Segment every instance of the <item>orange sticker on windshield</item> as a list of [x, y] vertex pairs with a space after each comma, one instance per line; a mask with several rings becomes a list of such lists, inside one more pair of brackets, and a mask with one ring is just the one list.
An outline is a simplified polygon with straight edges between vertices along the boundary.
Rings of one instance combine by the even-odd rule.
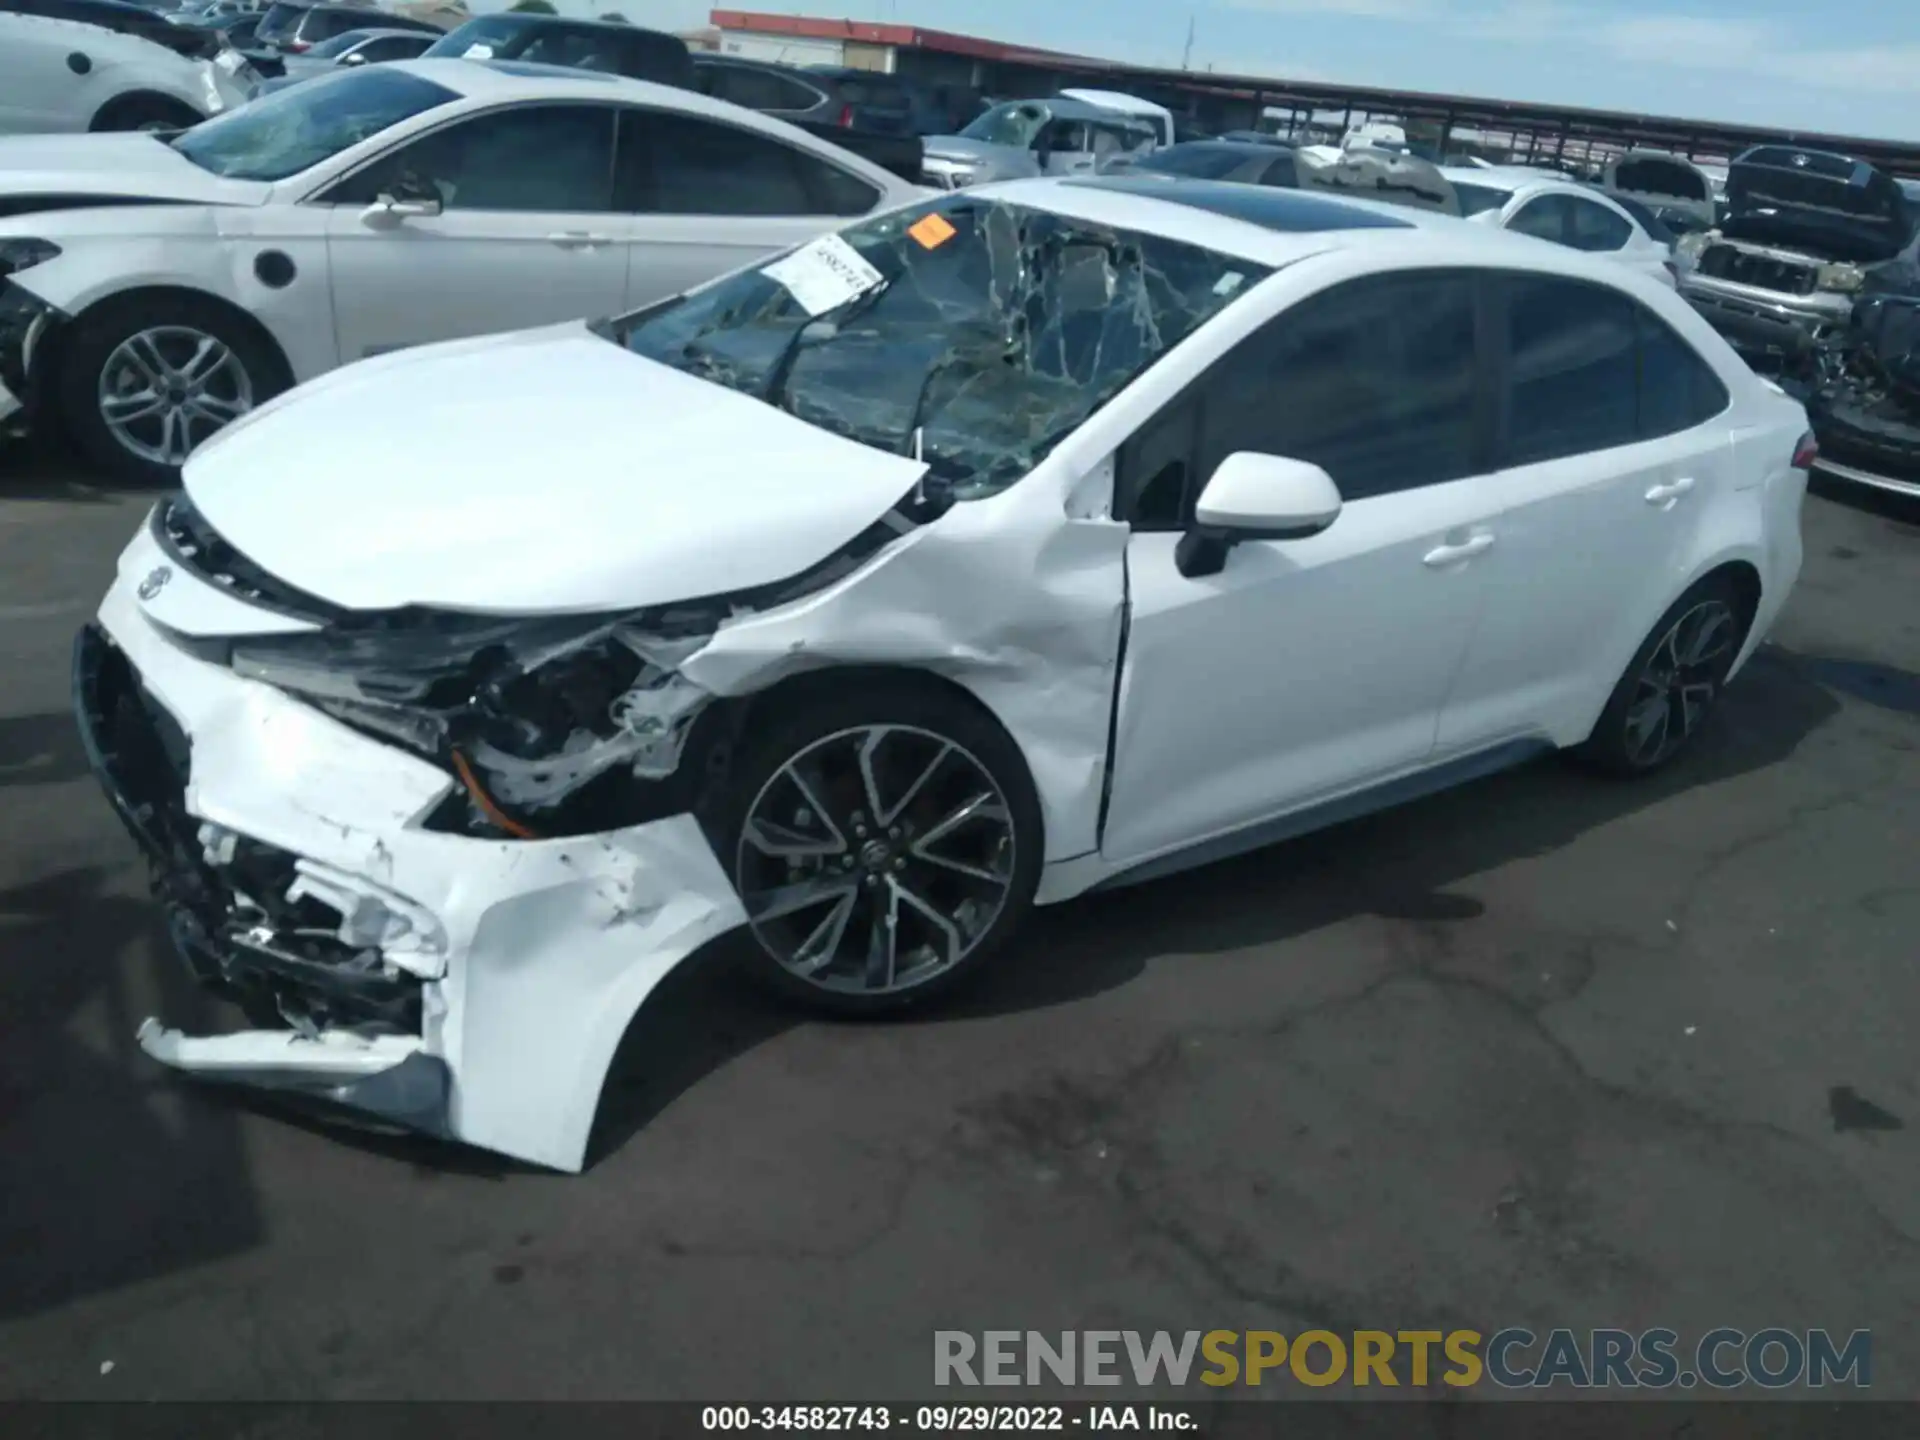
[[958, 231], [938, 213], [930, 213], [908, 228], [907, 233], [924, 248], [933, 249], [951, 239]]

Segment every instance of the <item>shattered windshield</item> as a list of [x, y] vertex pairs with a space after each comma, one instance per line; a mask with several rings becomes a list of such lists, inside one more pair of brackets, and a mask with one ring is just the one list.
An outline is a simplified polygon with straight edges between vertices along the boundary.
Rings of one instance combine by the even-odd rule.
[[257, 98], [241, 107], [192, 127], [168, 143], [187, 160], [216, 175], [242, 180], [277, 181], [298, 174], [411, 117], [460, 98], [453, 91], [403, 71], [372, 67], [327, 75]]
[[1132, 379], [1269, 272], [1265, 266], [1159, 236], [1097, 225], [1050, 212], [975, 196], [955, 195], [891, 213], [808, 244], [769, 265], [741, 272], [609, 326], [604, 332], [641, 356], [762, 399], [807, 422], [879, 449], [920, 457], [947, 499], [968, 500], [999, 492], [1015, 482]]
[[959, 132], [961, 137], [986, 143], [1022, 149], [1029, 148], [1051, 114], [1045, 106], [1032, 102], [1008, 102], [989, 110], [975, 119]]

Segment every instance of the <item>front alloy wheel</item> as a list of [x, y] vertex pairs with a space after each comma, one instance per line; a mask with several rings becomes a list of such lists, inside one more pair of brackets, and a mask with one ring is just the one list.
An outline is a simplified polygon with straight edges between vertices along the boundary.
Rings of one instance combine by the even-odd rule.
[[958, 743], [922, 729], [873, 724], [824, 737], [783, 763], [754, 798], [740, 838], [736, 880], [756, 940], [790, 975], [822, 989], [878, 996], [905, 991], [961, 965], [1002, 912], [1011, 891], [1018, 844], [1007, 799], [986, 767]]
[[864, 674], [845, 691], [816, 692], [737, 756], [730, 767], [728, 815], [718, 841], [747, 917], [747, 959], [758, 978], [785, 996], [834, 1013], [860, 1016], [922, 1003], [973, 976], [1024, 915], [1037, 888], [1043, 843], [1038, 800], [1020, 750], [993, 719], [977, 707], [907, 680]]

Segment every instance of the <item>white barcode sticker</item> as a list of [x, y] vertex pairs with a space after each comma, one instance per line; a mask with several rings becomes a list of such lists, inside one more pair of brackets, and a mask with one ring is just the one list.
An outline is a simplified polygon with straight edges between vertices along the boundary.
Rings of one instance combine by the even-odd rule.
[[882, 274], [838, 235], [827, 234], [762, 269], [762, 273], [784, 287], [810, 316], [819, 316], [844, 305], [884, 282]]

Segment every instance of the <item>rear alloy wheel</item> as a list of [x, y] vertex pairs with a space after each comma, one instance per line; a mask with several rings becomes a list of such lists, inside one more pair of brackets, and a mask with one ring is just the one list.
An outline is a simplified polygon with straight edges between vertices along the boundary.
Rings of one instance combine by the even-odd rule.
[[813, 706], [737, 768], [733, 779], [745, 801], [730, 829], [733, 881], [746, 911], [755, 974], [790, 998], [840, 1014], [871, 1014], [926, 1000], [972, 975], [1029, 907], [1038, 877], [1041, 837], [1036, 798], [1017, 748], [986, 718], [934, 696], [907, 692]]
[[77, 443], [95, 461], [129, 478], [170, 484], [194, 449], [227, 425], [284, 388], [283, 369], [271, 349], [215, 307], [180, 297], [160, 297], [147, 304], [119, 306], [82, 318], [69, 347], [63, 387], [63, 413]]
[[1719, 696], [1744, 640], [1746, 627], [1738, 594], [1730, 583], [1711, 577], [1684, 595], [1661, 619], [1620, 682], [1581, 754], [1604, 769], [1621, 774], [1646, 773], [1664, 766], [1682, 751], [1699, 731]]

